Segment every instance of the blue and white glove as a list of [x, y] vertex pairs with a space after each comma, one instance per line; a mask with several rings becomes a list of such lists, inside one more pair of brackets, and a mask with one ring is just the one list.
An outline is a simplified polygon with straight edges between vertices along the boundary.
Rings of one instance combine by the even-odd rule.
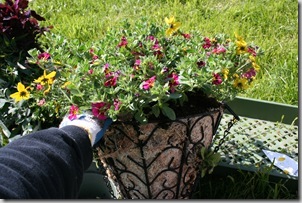
[[88, 112], [78, 115], [76, 119], [70, 120], [67, 115], [65, 116], [59, 126], [59, 128], [72, 125], [80, 127], [85, 130], [86, 130], [89, 136], [89, 138], [91, 142], [91, 146], [94, 147], [95, 144], [102, 138], [105, 133], [105, 132], [112, 122], [112, 119], [108, 118], [104, 121], [101, 121], [92, 115]]

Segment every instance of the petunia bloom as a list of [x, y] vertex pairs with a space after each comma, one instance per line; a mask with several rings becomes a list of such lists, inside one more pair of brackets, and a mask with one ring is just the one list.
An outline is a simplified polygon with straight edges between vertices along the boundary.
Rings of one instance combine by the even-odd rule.
[[47, 52], [42, 52], [44, 53], [40, 53], [38, 56], [38, 59], [42, 60], [40, 59], [44, 60], [48, 60], [50, 58], [50, 54]]
[[212, 84], [216, 85], [220, 85], [222, 83], [222, 79], [219, 73], [213, 73], [213, 77]]
[[177, 74], [173, 73], [169, 75], [169, 86], [172, 93], [176, 92], [175, 91], [175, 87], [179, 85], [180, 84], [179, 80], [179, 76]]
[[70, 107], [69, 114], [68, 118], [71, 120], [73, 120], [77, 118], [77, 115], [79, 111], [79, 107], [75, 105], [73, 105]]
[[28, 90], [26, 90], [30, 88], [29, 87], [25, 88], [25, 87], [20, 81], [17, 86], [17, 90], [19, 91], [10, 95], [11, 98], [15, 99], [15, 102], [18, 102], [22, 100], [28, 100], [30, 98], [30, 94]]
[[153, 88], [156, 78], [156, 76], [154, 76], [152, 77], [147, 80], [143, 82], [142, 87], [144, 90], [149, 90], [152, 86]]
[[107, 110], [109, 109], [110, 105], [104, 102], [95, 102], [97, 103], [92, 103], [92, 114], [96, 117], [101, 120], [105, 120], [107, 118], [106, 113]]
[[119, 44], [118, 43], [118, 47], [125, 47], [128, 43], [128, 42], [125, 36], [123, 36]]

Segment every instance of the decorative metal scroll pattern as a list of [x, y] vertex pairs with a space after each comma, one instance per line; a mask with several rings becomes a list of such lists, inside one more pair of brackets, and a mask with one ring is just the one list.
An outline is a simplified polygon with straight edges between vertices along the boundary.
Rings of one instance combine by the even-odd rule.
[[142, 125], [134, 124], [113, 124], [107, 131], [99, 146], [99, 157], [107, 171], [107, 175], [116, 183], [123, 199], [189, 199], [194, 191], [195, 182], [198, 178], [200, 173], [199, 166], [202, 162], [200, 155], [200, 150], [203, 146], [207, 147], [211, 144], [213, 136], [216, 132], [223, 112], [221, 109], [209, 112], [195, 117], [179, 119], [173, 122], [166, 122], [150, 123]]

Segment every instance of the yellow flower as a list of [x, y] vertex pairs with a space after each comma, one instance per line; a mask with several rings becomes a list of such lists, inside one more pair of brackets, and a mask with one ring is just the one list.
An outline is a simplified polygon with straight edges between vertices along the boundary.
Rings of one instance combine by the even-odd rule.
[[236, 78], [233, 85], [237, 88], [240, 89], [246, 90], [248, 87], [248, 80], [245, 78]]
[[225, 80], [229, 79], [228, 78], [229, 70], [228, 68], [224, 68], [224, 70], [223, 68], [221, 72], [223, 75]]
[[23, 100], [28, 100], [30, 96], [30, 93], [26, 90], [30, 87], [25, 88], [25, 87], [20, 81], [17, 86], [17, 90], [19, 91], [10, 95], [11, 98], [15, 99], [16, 102]]
[[36, 83], [41, 83], [39, 84], [44, 85], [46, 84], [51, 85], [53, 83], [55, 75], [57, 74], [55, 73], [57, 72], [53, 71], [47, 75], [46, 74], [46, 70], [44, 70], [44, 74], [37, 79], [33, 81]]
[[260, 66], [254, 62], [253, 61], [252, 65], [255, 70], [258, 71], [260, 70]]
[[165, 20], [166, 24], [170, 27], [166, 30], [166, 35], [169, 36], [170, 36], [179, 29], [181, 24], [180, 22], [176, 22], [174, 16], [173, 16], [169, 18], [166, 17]]
[[246, 53], [248, 50], [247, 44], [243, 39], [243, 38], [236, 33], [235, 32], [235, 36], [237, 40], [236, 41], [237, 48], [236, 49], [236, 53], [239, 54]]
[[61, 87], [63, 89], [64, 89], [69, 85], [72, 83], [69, 81], [65, 82]]

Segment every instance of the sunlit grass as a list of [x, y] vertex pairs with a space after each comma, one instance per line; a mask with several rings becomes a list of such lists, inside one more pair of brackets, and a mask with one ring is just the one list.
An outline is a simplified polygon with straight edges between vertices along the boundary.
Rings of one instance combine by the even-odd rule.
[[106, 0], [102, 1], [88, 0], [50, 0], [46, 1], [38, 0], [33, 0], [29, 5], [48, 20], [42, 24], [55, 26], [52, 32], [60, 34], [67, 38], [75, 38], [88, 43], [100, 39], [108, 29], [116, 28], [117, 23], [127, 17], [131, 23], [142, 16], [146, 16], [151, 21], [163, 22], [164, 17], [173, 15], [182, 23], [182, 30], [199, 29], [206, 35], [212, 35], [218, 33], [226, 33], [232, 36], [235, 31], [241, 34], [248, 42], [253, 42], [263, 48], [265, 54], [261, 59], [260, 63], [263, 74], [262, 76], [247, 93], [241, 96], [296, 105], [298, 104], [298, 2], [290, 0], [274, 1], [276, 0], [229, 0], [225, 1], [215, 0], [163, 0], [159, 1], [151, 0]]

